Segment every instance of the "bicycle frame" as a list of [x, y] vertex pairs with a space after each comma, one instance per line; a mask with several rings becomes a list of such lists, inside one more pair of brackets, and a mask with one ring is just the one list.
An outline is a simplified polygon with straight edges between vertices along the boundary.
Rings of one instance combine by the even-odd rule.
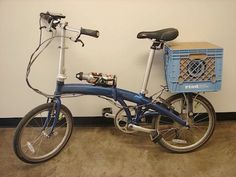
[[[187, 126], [186, 122], [183, 120], [178, 116], [166, 108], [154, 102], [149, 98], [145, 97], [145, 95], [141, 94], [139, 94], [125, 90], [113, 87], [103, 87], [94, 85], [86, 84], [64, 84], [64, 82], [59, 82], [58, 80], [57, 84], [57, 88], [55, 93], [56, 95], [67, 94], [77, 94], [92, 95], [103, 96], [114, 99], [114, 100], [118, 102], [124, 107], [125, 111], [128, 116], [128, 121], [131, 122], [131, 115], [129, 110], [126, 105], [125, 101], [129, 101], [137, 104], [137, 106], [145, 106], [146, 108], [154, 110], [158, 112], [159, 114], [167, 116], [171, 118], [175, 121], [184, 126]], [[57, 96], [56, 99], [58, 105], [57, 107], [61, 104], [60, 97], [61, 96]]]
[[[140, 94], [129, 91], [114, 87], [104, 87], [88, 84], [64, 84], [64, 80], [66, 79], [65, 60], [65, 36], [66, 30], [76, 32], [81, 32], [78, 30], [73, 28], [69, 28], [66, 23], [61, 26], [61, 34], [60, 53], [59, 66], [57, 78], [57, 84], [55, 92], [56, 110], [60, 110], [61, 102], [60, 95], [65, 94], [78, 94], [91, 95], [104, 96], [113, 99], [118, 102], [122, 105], [128, 117], [128, 122], [131, 123], [132, 121], [131, 114], [129, 110], [125, 101], [129, 101], [138, 105], [136, 106], [144, 107], [147, 109], [151, 109], [157, 112], [162, 115], [168, 116], [169, 117], [183, 126], [188, 126], [186, 121], [185, 121], [175, 114], [170, 110], [158, 104], [151, 99], [145, 96], [147, 92], [147, 86], [151, 70], [151, 68], [156, 48], [155, 40], [154, 41], [150, 52], [143, 82]], [[135, 119], [135, 124], [139, 121], [141, 113], [142, 109], [138, 109], [137, 115]]]

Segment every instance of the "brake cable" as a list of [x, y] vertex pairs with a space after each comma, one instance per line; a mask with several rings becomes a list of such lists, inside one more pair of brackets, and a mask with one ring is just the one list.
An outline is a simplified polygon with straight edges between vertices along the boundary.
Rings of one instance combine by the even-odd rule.
[[[38, 58], [41, 53], [49, 46], [53, 39], [59, 37], [63, 37], [61, 36], [57, 36], [53, 34], [57, 32], [53, 32], [53, 30], [49, 30], [50, 33], [52, 34], [50, 38], [46, 39], [42, 42], [43, 30], [44, 29], [48, 27], [44, 26], [41, 25], [42, 17], [40, 17], [39, 20], [39, 28], [40, 32], [39, 37], [39, 43], [37, 47], [33, 53], [31, 54], [29, 62], [27, 67], [26, 74], [26, 82], [29, 88], [30, 88], [37, 93], [47, 98], [47, 99], [51, 99], [58, 95], [52, 94], [48, 94], [32, 86], [29, 80], [29, 75], [31, 71], [31, 68], [34, 63]], [[84, 47], [84, 44], [82, 40], [80, 40], [77, 36], [76, 40], [73, 40], [72, 37], [64, 37], [71, 40], [74, 42], [80, 42]], [[79, 96], [83, 96], [80, 94], [74, 94], [72, 96], [74, 97]], [[45, 45], [40, 51], [38, 50], [44, 45], [45, 43]], [[63, 96], [66, 97], [72, 97], [70, 96]], [[38, 51], [40, 52], [37, 54], [35, 53], [38, 52]]]

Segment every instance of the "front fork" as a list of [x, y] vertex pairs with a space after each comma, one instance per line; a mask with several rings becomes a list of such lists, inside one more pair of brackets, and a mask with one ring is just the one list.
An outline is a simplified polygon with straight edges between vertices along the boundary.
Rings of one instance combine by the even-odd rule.
[[[43, 128], [44, 131], [45, 129], [48, 125], [49, 124], [52, 117], [53, 115], [54, 117], [53, 122], [51, 127], [49, 131], [47, 133], [48, 137], [49, 136], [52, 134], [55, 127], [59, 119], [61, 107], [61, 99], [60, 95], [62, 87], [64, 84], [64, 82], [58, 81], [57, 80], [55, 94], [56, 96], [55, 97], [50, 99], [48, 97], [47, 104], [50, 100], [53, 104], [54, 102], [52, 109], [48, 111], [48, 114], [45, 122]], [[53, 112], [56, 111], [55, 113]]]
[[[61, 106], [61, 101], [60, 97], [56, 97], [50, 101], [54, 103], [53, 108], [48, 111], [48, 114], [43, 126], [43, 130], [44, 132], [46, 128], [49, 124], [52, 118], [53, 115], [54, 117], [53, 122], [51, 127], [50, 130], [49, 129], [46, 133], [48, 137], [51, 135], [52, 135], [54, 129], [59, 119]], [[54, 115], [54, 110], [56, 111]]]

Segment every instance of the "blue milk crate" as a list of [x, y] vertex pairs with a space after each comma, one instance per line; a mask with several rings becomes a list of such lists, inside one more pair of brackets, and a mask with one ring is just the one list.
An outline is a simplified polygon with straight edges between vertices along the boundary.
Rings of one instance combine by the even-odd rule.
[[166, 80], [168, 88], [172, 93], [195, 92], [213, 92], [217, 91], [221, 89], [222, 78], [223, 50], [222, 48], [207, 42], [180, 42], [178, 43], [167, 43], [164, 48], [165, 53], [164, 57], [165, 73]]

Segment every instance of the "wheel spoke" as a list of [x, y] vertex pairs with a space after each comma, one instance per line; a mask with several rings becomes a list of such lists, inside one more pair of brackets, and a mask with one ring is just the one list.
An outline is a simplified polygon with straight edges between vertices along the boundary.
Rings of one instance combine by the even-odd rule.
[[[179, 124], [174, 122], [172, 123], [168, 122], [165, 117], [160, 115], [155, 121], [156, 123], [156, 127], [159, 131], [163, 138], [159, 142], [162, 146], [172, 151], [177, 152], [187, 152], [196, 149], [202, 145], [208, 140], [212, 133], [214, 129], [215, 124], [215, 120], [214, 111], [212, 111], [211, 106], [207, 100], [203, 97], [199, 95], [191, 94], [193, 95], [192, 102], [193, 106], [191, 110], [193, 114], [192, 119], [189, 120], [189, 124], [190, 128], [182, 126]], [[186, 105], [185, 99], [183, 95], [178, 94], [173, 96], [166, 100], [168, 104], [172, 106], [179, 114], [187, 114]]]
[[[164, 134], [161, 135], [164, 136], [170, 132], [177, 129], [174, 128], [172, 128], [168, 129]], [[169, 136], [173, 134], [171, 134], [168, 136], [166, 137], [171, 137]], [[175, 135], [175, 132], [174, 133]]]
[[15, 135], [14, 142], [14, 148], [15, 152], [20, 159], [26, 162], [34, 163], [48, 160], [56, 155], [65, 145], [69, 139], [70, 135], [72, 132], [72, 119], [71, 115], [66, 108], [62, 105], [60, 113], [63, 115], [63, 119], [58, 120], [57, 124], [52, 133], [51, 129], [53, 125], [53, 121], [55, 120], [55, 116], [53, 116], [54, 112], [52, 111], [50, 115], [48, 115], [48, 111], [52, 110], [53, 104], [55, 103], [48, 103], [35, 108], [35, 109], [28, 113], [26, 117], [24, 117], [24, 123], [20, 125], [17, 129], [18, 134]]
[[198, 123], [206, 119], [209, 119], [209, 116], [205, 116], [207, 117], [202, 118], [199, 120], [193, 123]]
[[196, 125], [191, 125], [191, 128], [193, 128], [197, 129], [201, 131], [205, 131], [202, 129], [202, 127], [205, 128], [207, 127], [203, 125], [202, 126]]
[[36, 119], [34, 119], [34, 122], [39, 126], [37, 127], [41, 127], [39, 123], [38, 123]]
[[36, 155], [39, 154], [40, 146], [42, 142], [43, 137], [41, 137], [39, 142], [38, 147], [36, 151]]

